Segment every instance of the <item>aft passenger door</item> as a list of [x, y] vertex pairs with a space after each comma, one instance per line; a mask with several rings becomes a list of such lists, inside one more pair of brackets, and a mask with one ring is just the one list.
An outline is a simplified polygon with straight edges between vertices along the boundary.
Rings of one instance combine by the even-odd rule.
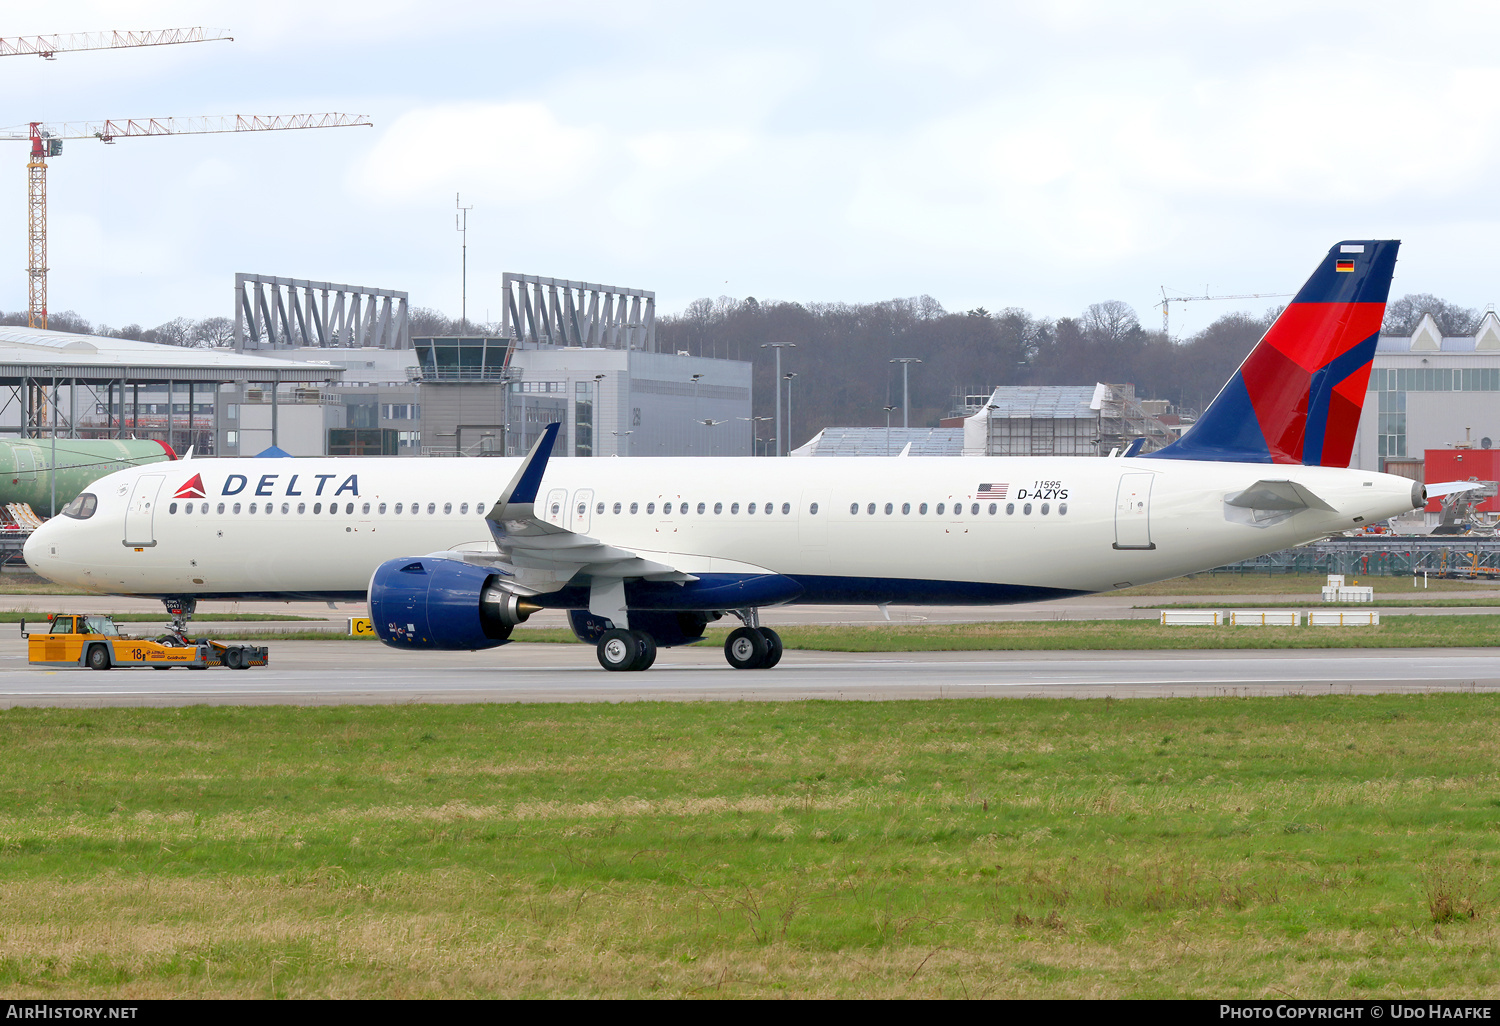
[[548, 523], [558, 527], [565, 527], [569, 518], [566, 508], [567, 500], [567, 489], [555, 488], [549, 491], [547, 498], [544, 518]]
[[164, 479], [164, 475], [143, 475], [137, 479], [126, 512], [124, 532], [124, 545], [132, 547], [150, 547], [156, 544], [154, 537], [154, 517], [156, 501]]
[[1115, 520], [1116, 537], [1113, 547], [1118, 550], [1152, 550], [1156, 547], [1151, 540], [1149, 519], [1150, 515], [1150, 496], [1154, 474], [1133, 472], [1121, 475], [1118, 486]]

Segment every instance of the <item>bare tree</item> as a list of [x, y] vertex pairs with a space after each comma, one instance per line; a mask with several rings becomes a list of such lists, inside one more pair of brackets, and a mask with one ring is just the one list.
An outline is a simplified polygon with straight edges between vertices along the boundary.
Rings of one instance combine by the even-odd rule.
[[196, 323], [192, 335], [192, 345], [207, 348], [227, 347], [234, 345], [234, 325], [231, 317], [210, 317]]
[[1083, 330], [1094, 338], [1102, 340], [1121, 341], [1140, 328], [1138, 316], [1129, 304], [1117, 299], [1089, 305], [1081, 319]]
[[1389, 335], [1412, 335], [1424, 315], [1431, 314], [1443, 336], [1459, 336], [1472, 334], [1477, 328], [1482, 315], [1476, 309], [1459, 307], [1431, 294], [1408, 294], [1387, 307], [1382, 332]]

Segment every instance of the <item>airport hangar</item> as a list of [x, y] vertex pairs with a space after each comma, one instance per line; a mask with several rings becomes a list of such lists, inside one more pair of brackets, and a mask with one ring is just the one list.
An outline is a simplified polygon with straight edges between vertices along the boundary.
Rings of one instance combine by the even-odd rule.
[[17, 327], [0, 328], [0, 431], [26, 438], [149, 438], [164, 441], [180, 452], [190, 447], [202, 455], [213, 452], [216, 396], [225, 387], [259, 389], [266, 401], [253, 423], [264, 423], [265, 442], [296, 434], [298, 407], [293, 401], [298, 395], [315, 394], [344, 374], [341, 368], [239, 353], [226, 349], [197, 349], [108, 337]]

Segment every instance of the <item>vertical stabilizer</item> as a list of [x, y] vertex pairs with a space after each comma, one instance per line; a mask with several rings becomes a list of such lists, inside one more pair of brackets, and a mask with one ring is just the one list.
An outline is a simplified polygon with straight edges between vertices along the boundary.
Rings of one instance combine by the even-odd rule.
[[1179, 440], [1143, 458], [1156, 458], [1297, 464], [1348, 467], [1395, 265], [1399, 240], [1347, 241], [1336, 244], [1199, 419]]

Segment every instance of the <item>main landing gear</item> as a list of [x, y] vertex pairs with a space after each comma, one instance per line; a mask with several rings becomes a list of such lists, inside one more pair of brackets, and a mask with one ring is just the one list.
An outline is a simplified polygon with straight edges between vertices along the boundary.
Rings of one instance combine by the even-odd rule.
[[773, 630], [759, 625], [758, 609], [749, 608], [735, 611], [745, 625], [731, 632], [726, 640], [724, 648], [726, 660], [734, 669], [769, 669], [777, 665], [783, 655], [783, 644], [778, 634]]
[[[745, 625], [731, 632], [724, 645], [725, 660], [735, 669], [769, 669], [777, 665], [783, 654], [782, 640], [775, 631], [759, 625], [757, 609], [735, 610]], [[643, 671], [653, 665], [657, 652], [657, 642], [650, 632], [641, 630], [610, 627], [597, 637], [596, 652], [599, 663], [604, 669], [614, 672]], [[698, 628], [683, 641], [701, 640], [701, 620]]]
[[657, 650], [655, 642], [651, 635], [643, 631], [615, 629], [606, 630], [597, 644], [597, 657], [602, 667], [611, 671], [642, 671], [650, 667], [654, 662]]

